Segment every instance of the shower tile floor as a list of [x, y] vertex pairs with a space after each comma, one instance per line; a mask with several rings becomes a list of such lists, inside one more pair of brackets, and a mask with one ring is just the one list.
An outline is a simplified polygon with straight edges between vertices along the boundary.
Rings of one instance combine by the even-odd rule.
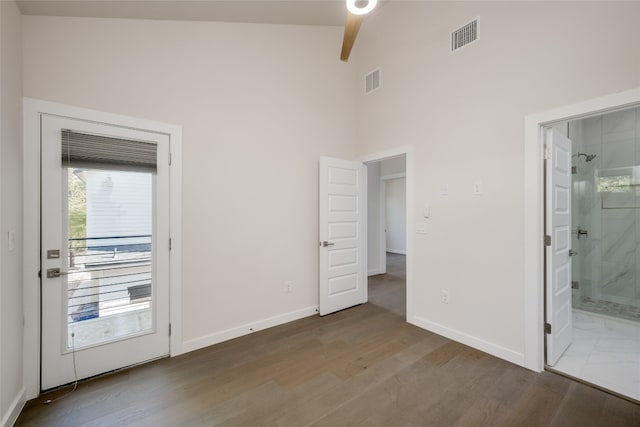
[[608, 301], [597, 300], [587, 297], [578, 298], [574, 297], [572, 303], [574, 309], [583, 310], [592, 313], [600, 314], [605, 316], [613, 314], [616, 318], [621, 318], [638, 322], [640, 322], [640, 306], [634, 306], [616, 303]]
[[553, 368], [559, 371], [588, 382], [640, 401], [640, 322], [625, 321], [583, 311], [573, 310], [573, 342]]

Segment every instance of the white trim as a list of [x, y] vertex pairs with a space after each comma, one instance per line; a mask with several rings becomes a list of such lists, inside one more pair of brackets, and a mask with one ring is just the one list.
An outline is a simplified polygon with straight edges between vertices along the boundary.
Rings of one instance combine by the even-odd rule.
[[[368, 213], [366, 208], [363, 217], [363, 248], [362, 261], [365, 265], [360, 268], [359, 271], [366, 271], [368, 268]], [[364, 173], [363, 182], [363, 198], [362, 205], [368, 209], [368, 167], [363, 162], [363, 175]], [[360, 281], [363, 288], [363, 304], [368, 302], [368, 279], [369, 273]]]
[[21, 412], [25, 405], [26, 401], [26, 390], [23, 388], [18, 394], [9, 407], [0, 424], [0, 426], [5, 427], [9, 427], [13, 426], [16, 422]]
[[524, 362], [524, 354], [516, 352], [512, 350], [488, 341], [477, 338], [473, 336], [431, 321], [425, 319], [418, 316], [414, 316], [407, 321], [415, 325], [450, 339], [456, 341], [518, 365], [522, 366]]
[[531, 115], [525, 117], [524, 176], [524, 289], [525, 341], [524, 366], [539, 373], [544, 367], [543, 316], [544, 305], [543, 296], [543, 224], [543, 206], [542, 169], [543, 165], [542, 128], [546, 125], [556, 122], [576, 119], [630, 107], [640, 104], [640, 87], [626, 91], [605, 96]]
[[169, 135], [172, 154], [172, 161], [170, 182], [171, 200], [171, 212], [170, 225], [172, 244], [172, 249], [170, 254], [171, 272], [170, 320], [172, 324], [172, 335], [170, 339], [170, 355], [174, 356], [183, 353], [182, 332], [182, 279], [181, 234], [182, 142], [182, 126], [125, 116], [24, 97], [23, 103], [24, 161], [24, 297], [25, 304], [24, 351], [24, 381], [27, 399], [35, 398], [40, 392], [40, 312], [39, 308], [40, 300], [39, 283], [40, 217], [40, 115], [45, 114], [110, 124]]
[[293, 321], [318, 314], [318, 305], [297, 310], [287, 313], [260, 320], [204, 336], [188, 340], [183, 343], [182, 348], [184, 353], [190, 352], [236, 338]]
[[412, 145], [407, 145], [394, 148], [383, 151], [362, 156], [360, 160], [364, 163], [389, 159], [405, 155], [406, 199], [406, 290], [406, 319], [413, 318], [414, 314], [413, 287], [413, 265], [414, 243], [414, 236], [411, 232], [410, 224], [414, 223], [414, 149]]
[[388, 248], [387, 247], [386, 252], [395, 254], [406, 255], [406, 251], [404, 250], [398, 249], [394, 249]]
[[177, 131], [170, 134], [171, 159], [170, 174], [170, 236], [171, 240], [170, 263], [170, 322], [171, 326], [170, 347], [170, 356], [173, 357], [184, 353], [182, 326], [183, 322], [182, 307], [182, 223], [182, 142], [182, 126], [176, 126]]

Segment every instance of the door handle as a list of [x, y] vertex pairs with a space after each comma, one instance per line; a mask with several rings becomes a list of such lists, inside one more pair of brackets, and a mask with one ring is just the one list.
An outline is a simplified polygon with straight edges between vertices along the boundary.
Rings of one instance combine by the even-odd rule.
[[573, 250], [574, 249], [570, 249], [569, 252], [569, 256], [573, 256], [578, 255], [578, 252]]
[[67, 272], [62, 272], [60, 268], [50, 268], [46, 270], [47, 276], [47, 278], [56, 278], [64, 275], [68, 275], [71, 273]]
[[323, 247], [334, 246], [335, 244], [336, 243], [325, 241], [323, 241], [322, 244]]

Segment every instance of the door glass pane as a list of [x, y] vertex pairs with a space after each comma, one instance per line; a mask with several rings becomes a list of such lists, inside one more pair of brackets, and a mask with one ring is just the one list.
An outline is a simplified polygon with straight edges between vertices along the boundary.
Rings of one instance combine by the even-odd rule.
[[68, 167], [66, 171], [67, 193], [67, 224], [68, 242], [66, 253], [68, 275], [66, 293], [67, 349], [91, 346], [144, 333], [152, 330], [152, 241], [153, 219], [153, 173]]

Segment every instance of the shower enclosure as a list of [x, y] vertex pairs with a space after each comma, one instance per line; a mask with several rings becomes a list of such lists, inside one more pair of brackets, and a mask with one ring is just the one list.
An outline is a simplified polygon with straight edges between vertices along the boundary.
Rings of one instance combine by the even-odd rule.
[[577, 252], [572, 261], [572, 300], [574, 309], [636, 321], [640, 321], [640, 108], [635, 108], [570, 122], [567, 127], [572, 144], [572, 249]]

